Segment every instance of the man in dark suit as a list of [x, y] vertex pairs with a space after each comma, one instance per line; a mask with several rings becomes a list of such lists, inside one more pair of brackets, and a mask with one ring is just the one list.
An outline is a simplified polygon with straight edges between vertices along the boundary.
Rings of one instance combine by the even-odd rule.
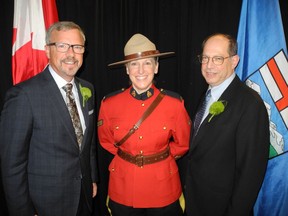
[[[3, 184], [10, 216], [31, 216], [36, 214], [40, 216], [56, 216], [91, 215], [92, 209], [92, 199], [96, 194], [97, 190], [96, 181], [96, 165], [94, 135], [95, 137], [94, 100], [93, 87], [91, 83], [75, 77], [76, 73], [83, 63], [83, 54], [85, 50], [85, 36], [79, 26], [72, 22], [59, 22], [52, 25], [47, 31], [45, 51], [50, 63], [44, 71], [30, 79], [13, 87], [7, 92], [5, 104], [2, 112], [0, 125], [1, 157]], [[63, 87], [68, 83], [72, 84], [72, 98], [68, 98]], [[78, 125], [74, 127], [75, 118], [70, 116], [67, 106], [70, 107], [73, 103], [73, 114], [77, 115]]]
[[[237, 54], [237, 41], [229, 35], [219, 34], [210, 35], [202, 44], [203, 51], [199, 58], [201, 65], [202, 74], [209, 86], [208, 91], [210, 93], [206, 101], [207, 105], [203, 112], [202, 123], [198, 128], [194, 125], [193, 133], [190, 144], [190, 149], [186, 159], [186, 163], [187, 167], [184, 187], [185, 191], [186, 209], [187, 216], [245, 216], [252, 215], [253, 206], [262, 183], [265, 174], [268, 156], [269, 144], [269, 122], [266, 108], [259, 95], [239, 80], [234, 71], [240, 58]], [[200, 110], [196, 115], [194, 121], [195, 125], [199, 120]]]

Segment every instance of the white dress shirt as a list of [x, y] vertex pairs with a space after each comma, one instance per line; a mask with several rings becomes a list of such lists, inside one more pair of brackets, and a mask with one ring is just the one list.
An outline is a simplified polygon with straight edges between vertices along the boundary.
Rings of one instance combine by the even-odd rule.
[[211, 96], [209, 101], [208, 101], [204, 115], [202, 119], [202, 121], [207, 117], [209, 113], [209, 109], [212, 103], [216, 102], [220, 97], [222, 94], [230, 84], [232, 82], [236, 75], [234, 72], [232, 75], [219, 85], [217, 86], [216, 86], [211, 87], [210, 85], [208, 89], [211, 89]]
[[[79, 97], [76, 85], [75, 86], [74, 77], [73, 79], [70, 83], [73, 85], [72, 90], [75, 100], [80, 119], [83, 132], [83, 136], [84, 135], [86, 128], [86, 126], [83, 114]], [[55, 72], [51, 66], [49, 64], [49, 70], [59, 89], [66, 104], [66, 93], [64, 89], [63, 88], [68, 82], [65, 80]]]

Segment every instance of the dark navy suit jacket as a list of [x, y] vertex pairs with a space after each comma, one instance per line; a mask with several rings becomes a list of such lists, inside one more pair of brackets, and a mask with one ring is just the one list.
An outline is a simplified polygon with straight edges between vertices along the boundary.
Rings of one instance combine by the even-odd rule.
[[237, 76], [223, 93], [219, 100], [227, 101], [227, 105], [223, 113], [215, 116], [208, 122], [211, 116], [211, 113], [205, 118], [199, 129], [197, 134], [190, 144], [190, 149], [188, 154], [185, 158], [187, 167], [184, 185], [187, 215], [196, 216], [222, 216], [226, 215], [233, 216], [248, 216], [252, 209], [264, 177], [267, 163], [269, 146], [269, 122], [266, 108], [262, 100], [258, 94], [243, 83], [242, 83]]
[[[76, 215], [80, 197], [81, 187], [83, 187], [88, 205], [92, 210], [92, 181], [97, 182], [95, 153], [96, 145], [94, 141], [95, 135], [95, 126], [94, 99], [93, 86], [88, 82], [75, 77], [75, 82], [78, 89], [81, 106], [87, 128], [85, 132], [81, 149], [79, 149], [71, 119], [67, 108], [60, 91], [47, 67], [44, 71], [34, 77], [11, 88], [7, 93], [4, 107], [1, 115], [0, 130], [1, 163], [2, 169], [3, 184], [9, 211], [12, 216], [27, 215], [33, 215], [36, 211], [39, 215], [43, 215], [56, 216], [54, 215], [69, 216]], [[86, 87], [90, 89], [93, 94], [83, 106], [82, 101], [83, 99], [79, 89], [80, 82], [82, 87]]]

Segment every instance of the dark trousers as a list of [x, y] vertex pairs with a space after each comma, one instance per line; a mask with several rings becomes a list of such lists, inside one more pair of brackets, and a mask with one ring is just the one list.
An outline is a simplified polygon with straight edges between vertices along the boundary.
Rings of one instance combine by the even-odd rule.
[[167, 206], [159, 208], [135, 208], [123, 205], [120, 204], [115, 202], [110, 199], [108, 205], [111, 211], [112, 215], [113, 216], [180, 216], [184, 215], [182, 209], [178, 200], [175, 202]]
[[80, 197], [79, 204], [77, 212], [77, 215], [75, 216], [91, 216], [92, 213], [90, 211], [87, 204], [84, 192], [82, 188], [81, 189], [81, 193]]

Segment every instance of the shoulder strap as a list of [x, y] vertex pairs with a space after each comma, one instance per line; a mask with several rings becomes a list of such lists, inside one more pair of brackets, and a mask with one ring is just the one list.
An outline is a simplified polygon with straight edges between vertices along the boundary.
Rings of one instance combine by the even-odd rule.
[[143, 121], [151, 114], [161, 101], [165, 95], [164, 94], [160, 92], [152, 103], [143, 114], [139, 120], [137, 122], [129, 131], [120, 141], [114, 144], [114, 146], [118, 148], [120, 146], [138, 129]]

